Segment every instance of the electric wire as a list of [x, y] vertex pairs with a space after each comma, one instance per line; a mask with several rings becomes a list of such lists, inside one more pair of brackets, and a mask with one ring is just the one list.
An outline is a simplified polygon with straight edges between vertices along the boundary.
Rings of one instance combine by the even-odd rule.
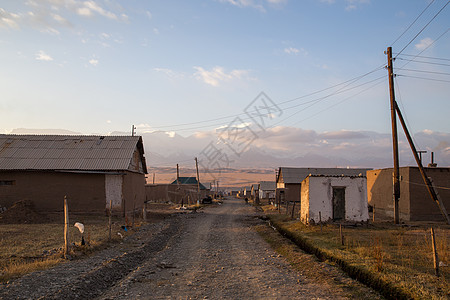
[[[288, 103], [309, 97], [343, 85], [347, 86], [367, 76], [384, 68], [385, 64], [383, 64], [370, 71], [335, 85], [313, 92], [291, 99], [276, 103], [274, 105], [270, 105], [266, 108], [272, 108], [276, 106], [281, 106]], [[236, 114], [200, 121], [192, 122], [160, 126], [152, 126], [153, 129], [170, 128], [192, 125], [207, 123], [214, 121], [222, 120], [239, 117], [248, 114], [244, 112], [242, 113]], [[181, 131], [212, 127], [215, 126], [223, 125], [223, 123], [214, 123], [214, 124], [196, 127], [187, 128], [185, 129], [171, 130], [167, 129], [167, 131]], [[305, 102], [289, 107], [282, 109], [289, 109], [303, 105], [306, 105], [317, 100], [317, 99]], [[247, 113], [255, 112], [254, 110]], [[330, 96], [334, 94], [331, 92]], [[245, 118], [246, 120], [252, 118]]]
[[408, 30], [416, 23], [416, 22], [422, 15], [434, 2], [434, 0], [432, 0], [425, 8], [416, 18], [404, 31], [392, 44], [391, 42], [392, 47]]
[[450, 0], [449, 0], [432, 18], [415, 36], [403, 47], [401, 51], [399, 51], [399, 52], [395, 58], [400, 54], [416, 39], [428, 26], [445, 8], [450, 2]]
[[400, 74], [396, 74], [396, 76], [398, 76], [410, 78], [426, 80], [431, 81], [437, 82], [441, 82], [450, 83], [450, 80], [444, 80], [432, 78], [427, 78], [423, 77], [415, 76]]
[[429, 71], [413, 69], [409, 69], [403, 68], [400, 70], [405, 71], [415, 72], [431, 74], [443, 75], [450, 76], [450, 73], [443, 72]]
[[[412, 62], [426, 64], [433, 65], [446, 66], [450, 66], [450, 64], [437, 63], [424, 61], [417, 60], [411, 59], [396, 58], [396, 60], [403, 60], [408, 62]], [[403, 66], [401, 67], [396, 69], [400, 69], [400, 70], [405, 66]]]
[[[442, 58], [438, 57], [424, 56], [408, 54], [402, 54], [399, 56], [408, 56], [412, 57], [410, 56], [417, 58], [423, 58], [428, 59], [439, 60], [450, 61], [450, 58]], [[445, 33], [450, 30], [448, 28], [447, 31]], [[398, 53], [393, 53], [396, 54]]]

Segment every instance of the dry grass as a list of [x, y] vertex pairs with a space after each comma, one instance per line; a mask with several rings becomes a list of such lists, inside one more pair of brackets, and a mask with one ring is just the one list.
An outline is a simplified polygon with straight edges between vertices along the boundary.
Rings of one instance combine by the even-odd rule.
[[306, 226], [295, 220], [291, 220], [283, 214], [274, 213], [273, 208], [265, 207], [271, 219], [282, 231], [286, 231], [291, 237], [309, 251], [315, 253], [322, 258], [336, 261], [354, 276], [359, 276], [367, 283], [382, 289], [386, 289], [385, 294], [389, 297], [389, 289], [395, 290], [393, 295], [410, 297], [420, 299], [445, 299], [450, 298], [450, 227], [446, 225], [435, 226], [435, 232], [439, 259], [446, 267], [440, 267], [441, 276], [437, 278], [434, 273], [431, 241], [430, 226], [424, 224], [405, 227], [378, 223], [360, 227], [344, 227], [345, 246], [340, 245], [339, 226], [333, 225], [316, 226]]
[[[52, 224], [0, 224], [0, 282], [4, 282], [30, 272], [48, 268], [64, 261], [62, 258], [64, 242], [64, 225], [60, 223]], [[108, 244], [109, 235], [108, 218], [104, 216], [95, 216], [75, 215], [70, 217], [69, 236], [70, 246], [70, 256], [75, 257], [85, 255], [102, 248]], [[126, 232], [120, 227], [126, 223], [118, 218], [113, 218], [112, 235], [112, 242], [116, 242], [121, 240], [119, 233], [124, 236], [133, 232], [129, 230]], [[86, 242], [86, 246], [81, 246], [81, 234], [78, 229], [72, 225], [76, 222], [82, 222], [85, 226], [85, 230], [84, 237]], [[139, 226], [139, 223], [135, 222], [135, 228]]]

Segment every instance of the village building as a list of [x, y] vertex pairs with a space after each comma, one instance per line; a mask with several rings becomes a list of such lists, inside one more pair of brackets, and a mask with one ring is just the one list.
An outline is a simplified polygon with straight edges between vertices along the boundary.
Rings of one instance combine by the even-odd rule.
[[340, 176], [309, 175], [301, 182], [301, 199], [300, 220], [306, 224], [322, 222], [342, 222], [346, 221], [355, 222], [367, 221], [369, 217], [368, 212], [366, 185], [366, 176], [348, 176], [344, 175]]
[[[445, 220], [439, 209], [438, 205], [434, 202], [428, 192], [418, 167], [407, 166], [399, 168], [400, 184], [399, 213], [400, 221], [441, 221]], [[394, 220], [393, 187], [393, 168], [382, 169], [372, 170], [367, 172], [367, 182], [368, 202], [373, 208], [376, 220]], [[450, 210], [450, 167], [429, 167], [424, 169], [428, 177], [432, 179], [435, 189], [439, 195], [448, 213]]]
[[284, 167], [280, 167], [277, 174], [276, 187], [276, 203], [291, 203], [295, 202], [299, 203], [301, 199], [301, 182], [309, 175], [319, 175], [338, 176], [342, 175], [347, 176], [351, 176], [366, 175], [366, 171], [370, 170], [370, 169], [363, 168], [304, 168]]
[[276, 186], [276, 182], [274, 181], [261, 181], [259, 184], [259, 194], [261, 202], [263, 199], [269, 203], [273, 201], [274, 201], [275, 197]]
[[63, 198], [67, 197], [70, 211], [77, 212], [104, 212], [108, 210], [111, 202], [113, 211], [125, 214], [133, 210], [142, 207], [145, 200], [145, 176], [147, 169], [142, 138], [138, 136], [101, 136], [47, 135], [0, 135], [0, 206], [10, 207], [14, 203], [21, 200], [28, 200], [32, 201], [37, 211], [44, 212], [63, 211]]
[[[208, 195], [210, 194], [210, 189], [208, 189], [201, 183], [197, 184], [197, 180], [196, 177], [179, 177], [177, 182], [176, 178], [172, 183], [166, 184], [146, 184], [145, 189], [146, 197], [147, 201], [162, 203], [190, 204], [195, 204], [198, 200], [200, 201]], [[200, 187], [200, 193], [198, 193], [198, 187]]]

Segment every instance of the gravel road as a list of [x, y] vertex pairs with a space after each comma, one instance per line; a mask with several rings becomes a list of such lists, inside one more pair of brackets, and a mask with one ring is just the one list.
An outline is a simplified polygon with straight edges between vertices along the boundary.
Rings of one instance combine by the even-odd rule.
[[[342, 286], [342, 281], [354, 284], [352, 280], [333, 267], [317, 261], [308, 255], [307, 269], [326, 270], [326, 281], [308, 277], [307, 273], [294, 270], [285, 259], [274, 252], [252, 227], [263, 222], [254, 207], [245, 204], [243, 200], [232, 198], [224, 201], [222, 205], [212, 205], [196, 213], [177, 215], [156, 224], [150, 224], [135, 235], [126, 239], [122, 244], [102, 251], [87, 259], [71, 261], [49, 270], [32, 273], [10, 283], [0, 286], [0, 299], [208, 299], [344, 299], [353, 298]], [[380, 298], [372, 291], [364, 287], [369, 293], [366, 298]]]

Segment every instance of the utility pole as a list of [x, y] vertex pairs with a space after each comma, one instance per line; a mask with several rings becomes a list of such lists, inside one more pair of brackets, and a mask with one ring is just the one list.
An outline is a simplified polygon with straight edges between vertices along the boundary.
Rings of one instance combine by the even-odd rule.
[[422, 153], [427, 153], [427, 151], [425, 150], [417, 150], [417, 152], [419, 155], [420, 162], [422, 162]]
[[200, 204], [200, 182], [199, 178], [198, 161], [196, 156], [195, 159], [196, 166], [197, 180], [197, 204]]
[[394, 224], [399, 224], [399, 203], [400, 193], [399, 170], [399, 164], [398, 141], [397, 131], [396, 116], [396, 105], [394, 87], [394, 75], [393, 68], [392, 47], [388, 47], [386, 52], [388, 60], [388, 72], [389, 82], [390, 98], [391, 120], [392, 131], [393, 151], [393, 161], [394, 165], [393, 170], [393, 191], [394, 213]]
[[135, 133], [136, 128], [133, 124], [132, 126], [132, 136], [135, 136], [136, 131]]
[[427, 175], [424, 168], [423, 168], [421, 160], [418, 155], [418, 152], [415, 147], [411, 136], [406, 126], [406, 124], [399, 108], [395, 102], [395, 107], [397, 114], [398, 112], [399, 119], [404, 130], [406, 136], [409, 143], [420, 172], [425, 184], [428, 191], [433, 201], [435, 201], [444, 217], [450, 226], [450, 219], [443, 203], [432, 184], [432, 180]]
[[[176, 194], [180, 195], [181, 193], [180, 194], [179, 178], [179, 166], [177, 163], [177, 174], [176, 178], [177, 182], [177, 192]], [[184, 204], [183, 202], [183, 198], [181, 195], [181, 204], [182, 208]]]
[[155, 183], [155, 173], [153, 173], [153, 186]]

